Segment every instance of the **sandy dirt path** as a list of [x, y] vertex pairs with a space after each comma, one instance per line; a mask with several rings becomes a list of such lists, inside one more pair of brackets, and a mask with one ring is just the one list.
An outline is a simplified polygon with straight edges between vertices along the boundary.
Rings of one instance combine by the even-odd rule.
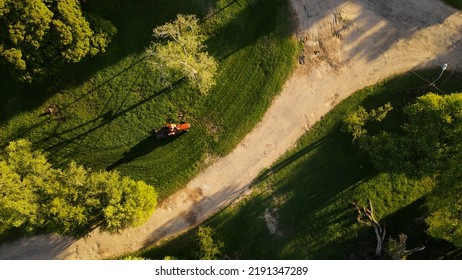
[[95, 231], [87, 238], [76, 240], [49, 235], [26, 238], [0, 246], [0, 259], [101, 259], [140, 249], [146, 245], [179, 233], [199, 223], [216, 211], [228, 205], [248, 189], [252, 181], [264, 168], [268, 167], [296, 143], [297, 139], [337, 103], [355, 91], [395, 74], [429, 66], [436, 67], [448, 62], [450, 69], [462, 69], [462, 14], [436, 0], [363, 0], [351, 1], [329, 0], [291, 0], [292, 4], [300, 22], [298, 36], [305, 42], [304, 62], [287, 82], [280, 96], [276, 99], [259, 124], [229, 155], [218, 160], [193, 180], [186, 187], [165, 201], [146, 224], [139, 228], [126, 230], [118, 236]]

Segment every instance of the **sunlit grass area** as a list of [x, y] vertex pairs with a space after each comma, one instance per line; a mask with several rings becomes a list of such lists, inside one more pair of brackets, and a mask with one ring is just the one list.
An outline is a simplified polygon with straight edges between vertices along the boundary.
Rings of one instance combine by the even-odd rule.
[[[388, 172], [379, 173], [372, 165], [368, 155], [352, 142], [352, 137], [342, 131], [342, 120], [361, 105], [369, 110], [390, 102], [394, 109], [380, 126], [390, 130], [397, 129], [404, 117], [401, 109], [414, 101], [416, 97], [431, 91], [442, 93], [458, 92], [462, 81], [460, 73], [447, 73], [439, 86], [440, 90], [426, 86], [426, 82], [411, 73], [395, 77], [357, 92], [339, 104], [298, 141], [297, 147], [287, 153], [274, 166], [262, 173], [254, 187], [253, 194], [209, 219], [204, 225], [212, 227], [218, 239], [225, 243], [223, 252], [227, 257], [239, 259], [356, 259], [373, 258], [375, 247], [374, 229], [357, 222], [357, 214], [352, 202], [367, 205], [369, 198], [374, 206], [376, 218], [387, 224], [387, 236], [395, 238], [401, 233], [408, 234], [408, 247], [426, 245], [426, 249], [411, 256], [419, 259], [458, 258], [461, 253], [449, 243], [433, 239], [425, 233], [425, 224], [419, 220], [425, 213], [422, 203], [426, 196], [430, 195], [436, 184], [432, 177], [413, 178], [406, 175]], [[187, 259], [195, 257], [191, 239], [196, 230], [192, 230], [188, 233], [138, 253], [145, 258], [158, 259], [168, 255]], [[428, 80], [438, 75], [439, 69], [418, 72]], [[276, 230], [271, 234], [267, 221], [276, 220]]]
[[[183, 186], [206, 165], [209, 159], [229, 153], [260, 119], [293, 70], [298, 44], [292, 37], [293, 25], [286, 0], [257, 1], [212, 0], [174, 1], [86, 1], [83, 8], [109, 20], [117, 27], [118, 32], [105, 54], [65, 68], [61, 74], [39, 84], [25, 85], [10, 81], [5, 73], [0, 84], [1, 100], [0, 113], [0, 145], [5, 146], [9, 141], [20, 138], [26, 138], [33, 142], [35, 148], [45, 150], [51, 162], [58, 167], [65, 166], [72, 160], [95, 170], [114, 169], [135, 179], [143, 180], [156, 187], [162, 199]], [[220, 62], [216, 86], [205, 97], [181, 81], [168, 88], [159, 87], [145, 63], [144, 50], [152, 39], [153, 28], [175, 18], [178, 13], [198, 15], [209, 37], [206, 50]], [[177, 116], [180, 111], [185, 114], [185, 120], [191, 123], [192, 127], [189, 133], [176, 138], [157, 141], [151, 133], [153, 129], [171, 121], [179, 121]], [[59, 115], [52, 117], [43, 114], [43, 109], [52, 104], [59, 108]]]

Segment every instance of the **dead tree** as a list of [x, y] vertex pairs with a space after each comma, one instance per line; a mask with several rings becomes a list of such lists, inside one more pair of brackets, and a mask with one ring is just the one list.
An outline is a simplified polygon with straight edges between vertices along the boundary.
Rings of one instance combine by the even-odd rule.
[[391, 258], [395, 260], [404, 260], [410, 255], [416, 252], [421, 251], [425, 249], [425, 246], [416, 247], [416, 248], [410, 250], [406, 249], [406, 245], [407, 235], [403, 234], [399, 234], [399, 240], [396, 240], [392, 238], [390, 238], [386, 251]]
[[386, 225], [377, 221], [374, 215], [373, 207], [371, 202], [369, 199], [369, 207], [364, 206], [360, 206], [356, 203], [353, 203], [358, 213], [357, 217], [357, 221], [364, 224], [371, 225], [375, 228], [374, 229], [377, 241], [375, 256], [380, 257], [382, 253], [383, 245], [386, 233]]

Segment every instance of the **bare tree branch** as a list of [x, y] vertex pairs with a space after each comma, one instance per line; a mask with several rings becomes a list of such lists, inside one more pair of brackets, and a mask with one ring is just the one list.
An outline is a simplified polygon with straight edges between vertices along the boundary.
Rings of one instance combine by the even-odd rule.
[[[357, 217], [357, 221], [361, 223], [373, 226], [377, 241], [376, 253], [374, 254], [377, 256], [381, 256], [384, 241], [386, 233], [386, 225], [381, 223], [377, 221], [374, 215], [374, 211], [373, 206], [371, 200], [369, 200], [369, 209], [365, 206], [359, 206], [357, 202], [352, 203], [355, 207], [358, 213]], [[366, 216], [367, 220], [363, 220], [363, 216]]]
[[406, 249], [406, 247], [407, 235], [403, 234], [399, 234], [399, 240], [398, 240], [391, 238], [390, 239], [388, 243], [386, 251], [389, 256], [393, 259], [398, 260], [404, 260], [410, 255], [416, 252], [421, 251], [425, 249], [425, 246], [420, 246], [410, 250]]

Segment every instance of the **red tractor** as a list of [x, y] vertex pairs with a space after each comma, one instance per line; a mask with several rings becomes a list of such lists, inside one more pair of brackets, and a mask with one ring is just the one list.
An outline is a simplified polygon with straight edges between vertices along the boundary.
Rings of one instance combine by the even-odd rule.
[[174, 123], [171, 123], [167, 124], [160, 128], [154, 130], [157, 139], [161, 139], [178, 135], [183, 133], [189, 131], [191, 125], [187, 122], [182, 122], [178, 124]]

